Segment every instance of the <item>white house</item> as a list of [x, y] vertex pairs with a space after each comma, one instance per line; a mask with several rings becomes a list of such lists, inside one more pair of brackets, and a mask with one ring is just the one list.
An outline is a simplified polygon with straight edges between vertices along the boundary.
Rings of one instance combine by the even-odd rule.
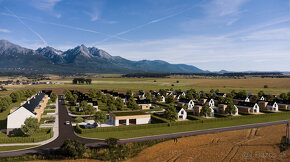
[[179, 102], [179, 106], [186, 106], [188, 110], [193, 110], [194, 104], [193, 100], [187, 99], [180, 99]]
[[278, 105], [275, 101], [274, 103], [268, 103], [267, 108], [268, 111], [278, 111]]
[[260, 109], [258, 104], [257, 103], [245, 102], [239, 102], [237, 106], [239, 111], [239, 112], [254, 113], [258, 113], [261, 111], [259, 111]]
[[208, 106], [211, 108], [213, 108], [215, 106], [214, 101], [212, 98], [208, 103], [207, 101]]
[[149, 124], [151, 121], [151, 115], [140, 111], [123, 111], [121, 112], [111, 112], [109, 115], [109, 121], [112, 125], [116, 126], [125, 125], [132, 125], [145, 124]]
[[7, 120], [7, 134], [8, 134], [12, 131], [16, 129], [22, 128], [20, 127], [23, 125], [24, 125], [25, 120], [30, 117], [38, 118], [36, 117], [38, 116], [24, 107], [21, 107], [19, 108], [10, 114], [8, 115]]
[[161, 98], [161, 102], [165, 102], [165, 98], [162, 94]]
[[236, 113], [232, 115], [238, 115], [238, 109], [236, 105], [234, 105], [236, 112]]
[[260, 99], [260, 100], [265, 101], [265, 99], [262, 95]]
[[178, 115], [178, 120], [185, 120], [187, 117], [187, 112], [181, 107], [176, 107], [176, 108]]

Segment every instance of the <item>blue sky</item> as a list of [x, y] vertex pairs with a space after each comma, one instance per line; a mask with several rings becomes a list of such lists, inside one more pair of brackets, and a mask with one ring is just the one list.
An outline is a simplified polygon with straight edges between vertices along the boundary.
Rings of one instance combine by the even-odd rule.
[[206, 70], [217, 71], [223, 69], [237, 71], [257, 70], [262, 71], [290, 71], [290, 0], [284, 0], [0, 0], [0, 39], [5, 39], [25, 47], [34, 49], [45, 46], [51, 46], [58, 49], [65, 50], [83, 44], [103, 49], [112, 55], [134, 60], [148, 59], [153, 60], [163, 60], [173, 63], [179, 63], [193, 65]]

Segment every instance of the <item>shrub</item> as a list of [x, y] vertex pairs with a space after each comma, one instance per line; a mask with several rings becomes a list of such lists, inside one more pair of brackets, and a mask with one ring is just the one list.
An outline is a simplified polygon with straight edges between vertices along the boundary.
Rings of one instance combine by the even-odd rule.
[[76, 133], [81, 134], [82, 134], [83, 130], [82, 132], [82, 128], [80, 128], [79, 124], [76, 124], [75, 131]]
[[73, 157], [82, 157], [86, 150], [86, 146], [78, 141], [77, 140], [67, 139], [63, 144], [60, 149], [60, 151], [64, 156]]
[[80, 123], [84, 121], [85, 120], [81, 117], [78, 117], [73, 120], [77, 123]]
[[118, 139], [116, 138], [107, 138], [105, 141], [109, 147], [115, 147], [118, 143]]

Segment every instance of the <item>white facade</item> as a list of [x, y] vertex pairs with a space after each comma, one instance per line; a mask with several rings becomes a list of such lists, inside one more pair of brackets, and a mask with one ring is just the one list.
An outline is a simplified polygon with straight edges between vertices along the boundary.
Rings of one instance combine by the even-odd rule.
[[165, 97], [163, 96], [161, 96], [161, 102], [165, 102]]
[[194, 104], [193, 100], [190, 100], [188, 104], [187, 102], [187, 107], [189, 110], [193, 110]]
[[8, 115], [7, 120], [7, 129], [10, 129], [21, 128], [22, 125], [24, 125], [24, 122], [27, 118], [32, 117], [37, 118], [37, 116], [25, 108], [23, 107], [21, 107], [12, 113]]
[[272, 105], [267, 105], [267, 110], [270, 111], [278, 111], [278, 104], [276, 102]]
[[257, 103], [251, 108], [251, 112], [254, 113], [259, 113], [259, 107]]
[[250, 102], [250, 100], [248, 96], [244, 101], [246, 102]]
[[211, 112], [210, 117], [214, 117], [214, 109], [211, 107], [210, 106]]
[[182, 108], [178, 113], [178, 119], [180, 119], [185, 120], [187, 117], [187, 112]]
[[232, 115], [238, 115], [238, 109], [236, 105], [234, 105], [236, 112], [236, 113]]
[[209, 107], [212, 108], [214, 107], [214, 100], [212, 98], [208, 103]]
[[[151, 122], [151, 116], [148, 118], [138, 118], [134, 119], [136, 120], [136, 125], [141, 124], [150, 124]], [[113, 117], [109, 116], [109, 121], [112, 125], [117, 126], [121, 125], [120, 124], [120, 120], [115, 120]], [[125, 122], [126, 120], [125, 125], [130, 125], [129, 119], [130, 121], [129, 117], [128, 119], [122, 119], [123, 121], [125, 120]]]
[[[136, 124], [147, 124], [151, 123], [151, 118], [137, 118], [136, 120]], [[128, 118], [127, 120], [129, 121]]]
[[93, 106], [95, 109], [95, 111], [99, 111], [98, 106]]

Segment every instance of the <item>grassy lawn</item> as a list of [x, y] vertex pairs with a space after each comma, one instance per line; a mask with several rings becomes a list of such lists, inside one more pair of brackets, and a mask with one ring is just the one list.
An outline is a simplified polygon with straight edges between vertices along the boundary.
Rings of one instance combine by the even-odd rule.
[[10, 111], [11, 110], [9, 109], [13, 107], [18, 107], [20, 104], [20, 102], [16, 102], [18, 103], [13, 103], [9, 106], [10, 108], [7, 109], [7, 110], [1, 113], [0, 114], [0, 129], [6, 129], [7, 127], [7, 117]]
[[0, 147], [0, 152], [7, 151], [17, 150], [21, 149], [25, 149], [37, 146], [39, 145], [26, 145], [24, 146], [4, 146]]
[[48, 139], [52, 137], [53, 136], [53, 132], [52, 129], [48, 128], [42, 128], [37, 131], [37, 132], [32, 135], [28, 137], [10, 137], [5, 134], [1, 132], [0, 133], [0, 143], [30, 143], [43, 141]]
[[55, 110], [45, 110], [43, 114], [44, 115], [46, 115], [48, 113], [55, 113]]
[[[125, 138], [129, 138], [147, 136], [157, 135], [164, 134], [181, 132], [192, 131], [210, 129], [214, 128], [218, 128], [234, 126], [249, 124], [268, 122], [274, 121], [285, 120], [290, 119], [290, 112], [285, 115], [279, 115], [277, 112], [277, 115], [270, 116], [258, 118], [248, 118], [244, 119], [242, 118], [234, 120], [222, 120], [214, 122], [195, 123], [184, 125], [180, 125], [168, 127], [147, 128], [143, 129], [138, 129], [124, 130], [105, 132], [92, 132], [81, 134], [79, 134], [80, 136], [94, 138], [98, 138], [105, 139], [109, 137], [119, 138], [120, 139]], [[210, 120], [212, 119], [207, 119]]]

